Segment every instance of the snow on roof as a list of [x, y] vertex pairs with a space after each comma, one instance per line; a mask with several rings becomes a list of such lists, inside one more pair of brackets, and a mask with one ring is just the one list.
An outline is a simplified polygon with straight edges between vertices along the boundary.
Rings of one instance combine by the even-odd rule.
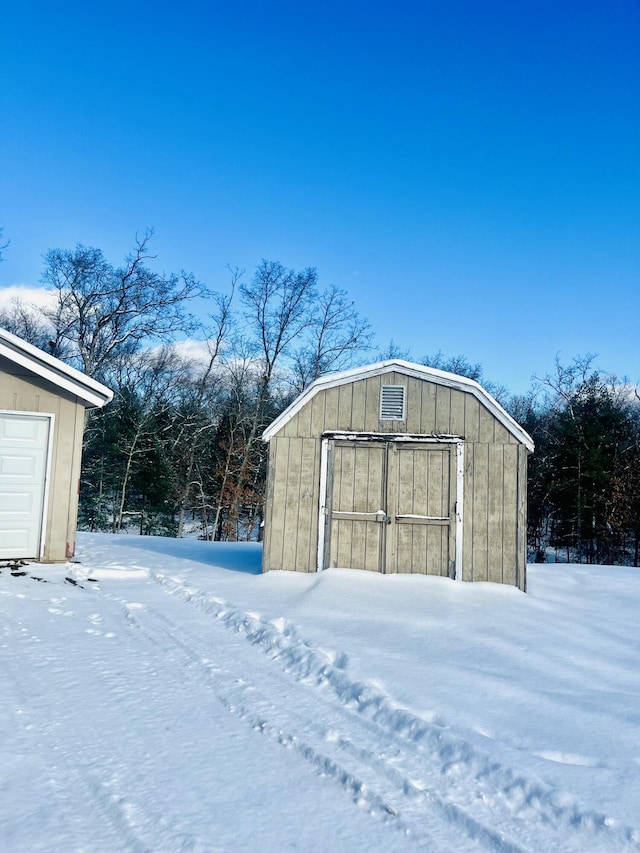
[[394, 372], [469, 393], [476, 397], [518, 441], [526, 446], [531, 453], [534, 449], [534, 442], [528, 434], [483, 387], [473, 380], [463, 376], [398, 359], [391, 359], [369, 365], [326, 375], [318, 378], [286, 409], [264, 430], [262, 437], [264, 441], [268, 441], [296, 415], [319, 391], [384, 374]]
[[0, 328], [0, 355], [60, 388], [78, 397], [87, 408], [100, 408], [113, 399], [113, 391], [102, 384], [9, 332]]

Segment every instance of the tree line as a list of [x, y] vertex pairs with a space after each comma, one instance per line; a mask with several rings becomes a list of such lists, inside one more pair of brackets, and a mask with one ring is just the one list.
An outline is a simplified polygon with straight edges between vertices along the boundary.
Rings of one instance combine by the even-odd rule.
[[[110, 405], [87, 416], [79, 514], [80, 528], [175, 536], [196, 535], [207, 540], [245, 540], [259, 538], [266, 478], [266, 448], [260, 438], [263, 429], [313, 380], [324, 373], [391, 356], [411, 357], [391, 343], [386, 352], [372, 351], [373, 330], [341, 287], [320, 288], [316, 269], [292, 270], [275, 261], [263, 260], [251, 275], [229, 267], [226, 293], [212, 292], [189, 273], [161, 274], [151, 270], [148, 231], [121, 265], [113, 266], [98, 249], [78, 245], [74, 250], [52, 250], [45, 255], [42, 282], [53, 296], [48, 307], [36, 307], [17, 300], [0, 313], [0, 325], [111, 387], [116, 394]], [[421, 358], [420, 362], [479, 380], [532, 436], [537, 446], [529, 464], [529, 556], [535, 560], [562, 559], [578, 562], [640, 565], [640, 400], [636, 387], [600, 372], [592, 356], [578, 357], [566, 366], [557, 361], [555, 374], [536, 379], [527, 395], [515, 395], [485, 379], [481, 366], [460, 355], [448, 359], [441, 352]]]
[[[120, 531], [133, 528], [144, 534], [184, 535], [191, 532], [209, 540], [255, 539], [261, 526], [267, 451], [260, 438], [264, 428], [304, 387], [324, 372], [346, 368], [370, 349], [372, 336], [368, 321], [360, 315], [345, 291], [336, 286], [321, 288], [315, 268], [297, 271], [264, 259], [250, 277], [239, 269], [228, 269], [229, 283], [225, 294], [212, 292], [188, 273], [158, 274], [149, 267], [151, 232], [139, 239], [121, 266], [111, 265], [99, 249], [79, 245], [73, 250], [51, 250], [45, 255], [42, 282], [53, 295], [49, 306], [37, 307], [17, 300], [0, 314], [0, 325], [114, 389], [114, 401], [103, 410], [90, 413], [86, 427], [78, 523], [86, 529]], [[196, 320], [195, 307], [203, 307], [206, 320]]]

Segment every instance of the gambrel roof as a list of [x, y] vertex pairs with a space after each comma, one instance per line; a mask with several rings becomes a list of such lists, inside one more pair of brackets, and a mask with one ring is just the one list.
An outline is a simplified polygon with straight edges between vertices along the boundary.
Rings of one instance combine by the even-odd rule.
[[48, 381], [55, 386], [76, 396], [88, 408], [100, 408], [113, 399], [113, 392], [104, 385], [3, 329], [0, 329], [0, 355], [30, 372]]
[[470, 394], [480, 401], [512, 435], [532, 453], [534, 449], [534, 442], [528, 434], [480, 384], [468, 378], [433, 368], [397, 359], [392, 359], [365, 366], [326, 375], [317, 379], [277, 418], [267, 428], [261, 437], [267, 442], [319, 392], [330, 388], [394, 372], [454, 389]]

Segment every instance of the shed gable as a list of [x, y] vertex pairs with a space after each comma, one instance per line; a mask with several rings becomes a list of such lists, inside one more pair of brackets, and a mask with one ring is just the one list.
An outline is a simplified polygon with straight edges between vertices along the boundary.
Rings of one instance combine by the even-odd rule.
[[[459, 436], [474, 442], [522, 443], [531, 453], [534, 446], [531, 438], [496, 401], [475, 381], [441, 371], [397, 360], [391, 360], [366, 367], [322, 377], [309, 386], [263, 433], [263, 439], [267, 441], [280, 432], [283, 436], [316, 437], [327, 431], [393, 432], [414, 434]], [[383, 386], [406, 387], [403, 418], [382, 419], [381, 400]]]

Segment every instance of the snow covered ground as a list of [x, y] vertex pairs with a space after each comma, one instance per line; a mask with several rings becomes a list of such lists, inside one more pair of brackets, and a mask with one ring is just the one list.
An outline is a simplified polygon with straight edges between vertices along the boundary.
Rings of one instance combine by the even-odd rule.
[[530, 567], [529, 595], [493, 584], [460, 584], [444, 579], [330, 570], [320, 575], [260, 574], [260, 546], [85, 534], [79, 538], [78, 564], [54, 567], [28, 566], [20, 577], [0, 571], [0, 780], [0, 849], [6, 853], [232, 851], [510, 851], [640, 851], [640, 570], [562, 565]]

